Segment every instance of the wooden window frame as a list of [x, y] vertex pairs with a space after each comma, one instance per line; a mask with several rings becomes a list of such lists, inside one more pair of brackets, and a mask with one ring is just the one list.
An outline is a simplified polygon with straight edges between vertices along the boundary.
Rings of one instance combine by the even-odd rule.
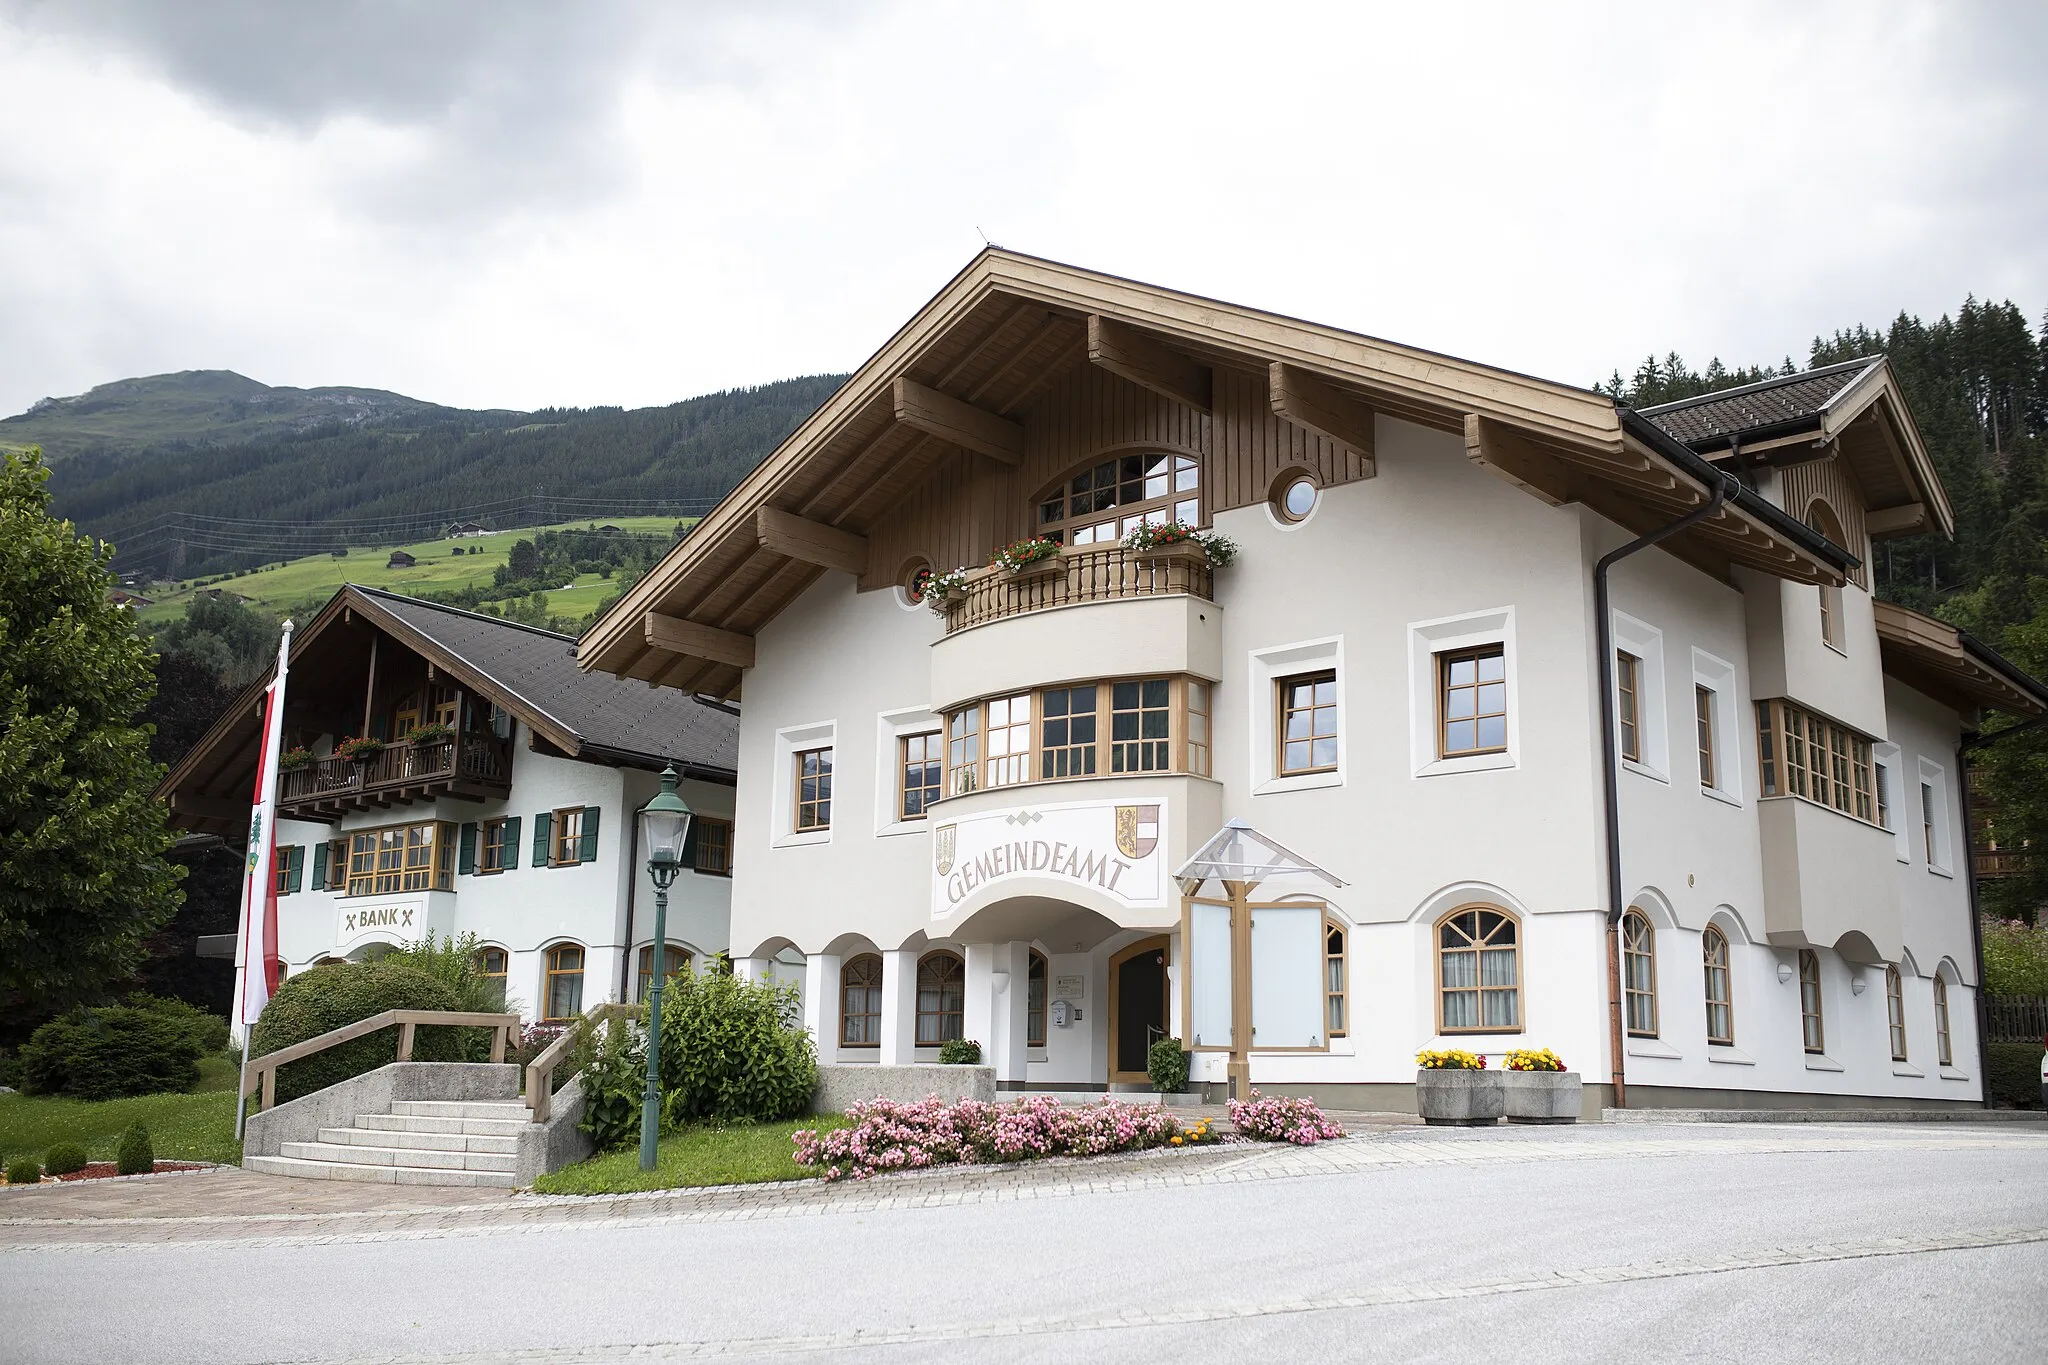
[[[1098, 727], [1108, 732], [1104, 737], [1109, 758], [1103, 775], [1121, 777], [1164, 774], [1176, 771], [1175, 754], [1175, 680], [1170, 676], [1153, 675], [1136, 678], [1118, 678], [1107, 683], [1107, 725]], [[1138, 735], [1120, 740], [1116, 733], [1118, 719], [1125, 716], [1135, 717]], [[1165, 735], [1144, 735], [1147, 717], [1164, 715]], [[1137, 688], [1137, 703], [1133, 708], [1120, 705], [1116, 695], [1118, 688]], [[1157, 704], [1150, 702], [1146, 694], [1155, 683], [1164, 686], [1164, 702]], [[1162, 761], [1159, 767], [1145, 767], [1142, 761], [1156, 754]], [[1129, 756], [1140, 761], [1138, 766], [1119, 767]]]
[[[484, 981], [496, 982], [498, 1002], [501, 1008], [506, 997], [509, 978], [510, 954], [506, 948], [492, 944], [478, 946], [473, 957], [473, 969], [476, 976]], [[492, 953], [497, 955], [498, 969], [494, 971], [490, 969]]]
[[[1842, 588], [1838, 585], [1822, 583], [1818, 586], [1821, 639], [1826, 646], [1842, 653]], [[1816, 499], [1809, 505], [1805, 519], [1807, 526], [1836, 546], [1847, 549], [1846, 536], [1839, 518], [1824, 500]]]
[[[1076, 681], [984, 698], [944, 715], [946, 798], [996, 786], [1009, 787], [1111, 778], [1191, 774], [1190, 695], [1195, 688], [1212, 689], [1212, 683], [1183, 674], [1146, 674]], [[1094, 772], [1045, 776], [1045, 758], [1051, 750], [1075, 750], [1075, 744], [1047, 745], [1047, 695], [1089, 686], [1096, 690]], [[1028, 698], [1032, 712], [1027, 750], [1001, 758], [1028, 758], [1024, 779], [999, 783], [991, 781], [987, 740], [992, 730], [992, 704]], [[1117, 770], [1119, 744], [1163, 745], [1164, 767]], [[1166, 684], [1166, 703], [1162, 706], [1145, 702], [1141, 692], [1139, 708], [1117, 710], [1114, 689], [1119, 685], [1145, 685]], [[1137, 739], [1116, 740], [1115, 723], [1117, 715], [1138, 715], [1141, 733]], [[1143, 717], [1163, 712], [1168, 719], [1165, 738], [1143, 736]], [[1206, 691], [1201, 701], [1212, 710], [1198, 711], [1207, 727], [1213, 723], [1214, 691]], [[1213, 762], [1213, 730], [1202, 746], [1205, 762]], [[1022, 728], [1023, 722], [1003, 721], [1011, 729]]]
[[[885, 1000], [885, 966], [880, 954], [860, 953], [846, 959], [842, 964], [839, 976], [840, 985], [838, 1046], [843, 1049], [879, 1049]], [[850, 1039], [851, 1024], [856, 1019], [873, 1021], [873, 1039], [864, 1041]], [[871, 1003], [874, 1008], [856, 1013], [849, 1008], [849, 992], [857, 989], [870, 993], [865, 1003]], [[873, 983], [854, 984], [850, 979], [856, 966], [865, 967], [872, 963]]]
[[1716, 698], [1714, 689], [1695, 683], [1695, 698], [1696, 742], [1701, 786], [1712, 791], [1720, 788], [1718, 756], [1715, 743], [1714, 726]]
[[[1027, 1049], [1043, 1049], [1047, 1047], [1051, 981], [1049, 961], [1044, 954], [1033, 948], [1028, 953], [1026, 982], [1027, 1002]], [[1038, 988], [1035, 1009], [1031, 999], [1034, 984]]]
[[[834, 745], [826, 745], [799, 750], [793, 753], [792, 814], [792, 829], [797, 833], [825, 832], [831, 829], [832, 786]], [[815, 783], [813, 795], [808, 801], [805, 796], [806, 781]], [[817, 760], [815, 771], [806, 773], [807, 760]]]
[[[964, 1037], [965, 969], [964, 957], [949, 949], [933, 949], [919, 956], [916, 965], [915, 995], [913, 1025], [913, 1046], [919, 1048], [936, 1048], [953, 1039]], [[944, 1009], [944, 988], [942, 984], [938, 992], [942, 1008], [930, 1011], [925, 1008], [924, 976], [926, 964], [944, 959], [951, 962], [957, 970], [959, 1010], [949, 1011]], [[937, 1020], [938, 1037], [928, 1043], [924, 1037], [924, 1022], [928, 1018]], [[954, 1021], [955, 1032], [949, 1035], [945, 1031], [949, 1019]]]
[[977, 703], [946, 716], [946, 795], [954, 796], [967, 794], [980, 789], [981, 735], [981, 704]]
[[[930, 806], [941, 798], [945, 790], [946, 738], [943, 730], [928, 730], [897, 736], [897, 820], [902, 821], [920, 821], [928, 818]], [[918, 794], [918, 809], [914, 812], [909, 809], [913, 792]], [[911, 779], [914, 764], [920, 780], [913, 787]], [[913, 759], [913, 746], [922, 752]]]
[[1192, 775], [1208, 777], [1213, 775], [1214, 734], [1213, 729], [1213, 684], [1201, 679], [1187, 678], [1181, 684], [1185, 699], [1185, 770]]
[[[578, 980], [576, 1010], [569, 1014], [545, 1013], [543, 1022], [561, 1022], [578, 1018], [582, 1011], [581, 991], [583, 979], [587, 973], [589, 956], [587, 948], [580, 944], [571, 942], [560, 942], [551, 945], [545, 950], [543, 960], [543, 989], [541, 1007], [542, 1011], [552, 1011], [554, 1004], [554, 984], [557, 978], [574, 978]], [[560, 955], [568, 950], [579, 954], [575, 970], [571, 971], [559, 965]]]
[[[640, 945], [635, 955], [635, 1003], [644, 1004], [648, 1001], [652, 984], [651, 972], [655, 945], [651, 942]], [[694, 955], [686, 948], [671, 941], [666, 944], [665, 958], [668, 954], [680, 955], [682, 961], [676, 971], [666, 973], [663, 980], [670, 980], [693, 969]]]
[[1953, 1067], [1952, 1039], [1946, 979], [1937, 971], [1933, 978], [1933, 999], [1938, 1065], [1945, 1068]]
[[[1275, 777], [1289, 777], [1337, 772], [1339, 765], [1337, 757], [1324, 766], [1313, 763], [1315, 743], [1326, 737], [1337, 749], [1342, 747], [1341, 693], [1335, 668], [1275, 678], [1274, 710], [1276, 725], [1274, 744]], [[1306, 766], [1290, 767], [1286, 755], [1290, 719], [1303, 713], [1310, 717], [1308, 737], [1310, 763]], [[1291, 689], [1305, 686], [1310, 689], [1310, 702], [1306, 707], [1293, 705], [1290, 696]], [[1316, 700], [1316, 689], [1326, 683], [1332, 687], [1332, 699], [1326, 704]], [[1319, 716], [1328, 712], [1331, 727], [1327, 737], [1318, 732]]]
[[551, 814], [548, 862], [549, 867], [580, 866], [582, 835], [585, 807], [579, 806], [555, 809]]
[[[1702, 932], [1702, 948], [1707, 1040], [1710, 1045], [1733, 1046], [1735, 1038], [1733, 1015], [1732, 952], [1729, 939], [1721, 929], [1711, 924]], [[1717, 1007], [1726, 1021], [1725, 1034], [1717, 1036], [1714, 1025]], [[1716, 976], [1718, 972], [1721, 994], [1716, 994]]]
[[[1037, 748], [1036, 722], [1039, 710], [1040, 694], [1036, 688], [986, 699], [982, 704], [983, 787], [987, 789], [1025, 785], [1032, 780]], [[996, 753], [999, 734], [1004, 748], [1001, 754]], [[1021, 736], [1022, 748], [1014, 747]]]
[[[1039, 781], [1057, 781], [1099, 776], [1102, 772], [1103, 733], [1107, 723], [1104, 685], [1092, 681], [1038, 689], [1033, 697], [1038, 727], [1038, 740], [1032, 763]], [[1089, 695], [1088, 710], [1074, 710], [1074, 694], [1085, 690]], [[1085, 720], [1090, 735], [1084, 742], [1074, 737], [1075, 726]], [[1065, 726], [1066, 740], [1055, 744], [1051, 736], [1054, 726]], [[1051, 714], [1054, 696], [1061, 697], [1064, 709], [1057, 715]], [[1056, 772], [1053, 768], [1071, 766], [1076, 771]]]
[[[1803, 1050], [1809, 1055], [1825, 1055], [1824, 997], [1817, 953], [1810, 949], [1799, 949], [1797, 954]], [[1809, 986], [1811, 1006], [1809, 1010]]]
[[1617, 649], [1615, 659], [1617, 730], [1621, 758], [1630, 762], [1641, 763], [1641, 708], [1640, 704], [1641, 658], [1627, 650]]
[[[731, 878], [734, 822], [724, 817], [693, 816], [694, 873]], [[720, 838], [708, 841], [705, 836], [711, 830], [719, 831]], [[718, 849], [717, 857], [707, 857], [707, 849]]]
[[[1436, 740], [1438, 760], [1463, 758], [1509, 752], [1511, 737], [1508, 726], [1508, 685], [1505, 642], [1497, 641], [1479, 646], [1442, 651], [1435, 655], [1437, 676], [1436, 697]], [[1473, 683], [1469, 685], [1474, 694], [1474, 714], [1470, 717], [1457, 717], [1458, 721], [1471, 720], [1474, 724], [1474, 748], [1452, 749], [1449, 743], [1449, 728], [1454, 719], [1449, 715], [1451, 693], [1454, 689], [1451, 683], [1452, 670], [1457, 663], [1471, 661], [1478, 665], [1491, 658], [1501, 659], [1502, 710], [1481, 712], [1477, 709], [1477, 690], [1487, 683], [1479, 677], [1480, 667], [1475, 667]], [[1479, 745], [1479, 721], [1497, 715], [1501, 722], [1501, 742], [1497, 745]]]
[[[1068, 469], [1059, 479], [1043, 489], [1031, 504], [1032, 535], [1049, 537], [1064, 545], [1114, 545], [1139, 521], [1163, 522], [1175, 519], [1177, 507], [1191, 500], [1197, 504], [1191, 526], [1207, 526], [1209, 513], [1207, 459], [1196, 451], [1155, 448], [1095, 456]], [[1149, 478], [1165, 478], [1166, 492], [1077, 511], [1075, 499], [1085, 496], [1091, 503], [1099, 490], [1094, 481], [1108, 467], [1117, 496], [1133, 480], [1126, 461], [1140, 461], [1135, 472], [1141, 495]], [[1114, 523], [1107, 537], [1077, 542], [1075, 535], [1100, 531], [1104, 522]], [[1148, 473], [1141, 462], [1162, 459], [1168, 463], [1164, 474]], [[1184, 464], [1192, 468], [1194, 488], [1180, 487]], [[1092, 485], [1084, 490], [1073, 487], [1085, 475]], [[1059, 503], [1059, 515], [1047, 515], [1055, 500]]]
[[349, 853], [351, 844], [350, 835], [326, 841], [328, 846], [324, 883], [319, 889], [330, 892], [346, 890], [348, 879]]
[[[1657, 992], [1656, 936], [1654, 923], [1640, 910], [1632, 907], [1624, 915], [1621, 926], [1624, 1017], [1627, 1034], [1631, 1037], [1654, 1038], [1659, 1036], [1659, 1016]], [[1647, 966], [1648, 985], [1637, 985], [1634, 968], [1638, 960]], [[1646, 1024], [1638, 1016], [1639, 1005], [1646, 1014]]]
[[1885, 974], [1887, 1018], [1891, 1060], [1896, 1063], [1909, 1063], [1910, 1057], [1904, 1007], [1902, 975], [1896, 965], [1886, 963]]
[[[1522, 1009], [1523, 981], [1522, 965], [1523, 927], [1519, 917], [1504, 907], [1484, 901], [1459, 906], [1437, 918], [1432, 927], [1432, 955], [1437, 1031], [1442, 1036], [1475, 1035], [1519, 1035], [1525, 1031], [1525, 1013]], [[1468, 940], [1474, 946], [1446, 948], [1443, 943], [1444, 928], [1461, 915], [1475, 912], [1497, 916], [1513, 929], [1514, 983], [1510, 990], [1513, 999], [1515, 1023], [1511, 1026], [1485, 1024], [1485, 994], [1490, 991], [1500, 993], [1504, 988], [1484, 985], [1483, 960], [1480, 955], [1492, 940], [1490, 935]], [[1444, 957], [1449, 952], [1470, 953], [1474, 960], [1474, 985], [1446, 987], [1444, 980]], [[1480, 1023], [1470, 1026], [1449, 1026], [1444, 1009], [1447, 994], [1473, 994]]]
[[[352, 831], [349, 835], [348, 869], [343, 887], [344, 896], [355, 897], [453, 889], [457, 825], [445, 820], [412, 821]], [[412, 833], [431, 827], [434, 831], [431, 840], [415, 843]], [[359, 869], [357, 858], [367, 853], [368, 863]], [[417, 849], [427, 849], [426, 858], [415, 858]], [[396, 843], [387, 843], [386, 836], [397, 835]], [[357, 842], [367, 840], [367, 848], [357, 848]]]
[[506, 836], [509, 826], [505, 816], [482, 821], [478, 835], [475, 869], [475, 875], [497, 875], [507, 870], [505, 864]]
[[1923, 849], [1926, 864], [1931, 870], [1939, 866], [1935, 856], [1937, 849], [1934, 810], [1934, 785], [1923, 778], [1919, 783], [1921, 802]]
[[[1348, 1037], [1349, 1009], [1348, 969], [1349, 961], [1349, 928], [1326, 912], [1323, 917], [1323, 988], [1325, 999], [1325, 1040]], [[1336, 944], [1332, 950], [1333, 936]]]
[[1795, 797], [1881, 829], [1876, 791], [1875, 742], [1864, 734], [1781, 697], [1756, 702], [1761, 799]]

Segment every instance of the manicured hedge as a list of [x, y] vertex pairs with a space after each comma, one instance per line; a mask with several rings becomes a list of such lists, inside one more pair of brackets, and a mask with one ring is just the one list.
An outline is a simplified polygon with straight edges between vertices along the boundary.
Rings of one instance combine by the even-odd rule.
[[[416, 968], [396, 962], [332, 963], [288, 978], [269, 1002], [252, 1031], [251, 1058], [257, 1058], [391, 1009], [454, 1010], [459, 1006], [453, 990]], [[281, 1104], [396, 1061], [398, 1029], [395, 1025], [286, 1065], [277, 1073], [276, 1100]], [[416, 1032], [412, 1061], [463, 1061], [462, 1029], [421, 1026]]]
[[1987, 1090], [1995, 1106], [2038, 1110], [2042, 1105], [2041, 1065], [2045, 1049], [2040, 1044], [2020, 1043], [1990, 1043], [1988, 1047], [1988, 1063]]
[[21, 1050], [22, 1091], [31, 1095], [63, 1095], [86, 1100], [101, 1100], [191, 1089], [198, 1081], [201, 1050], [188, 1020], [150, 1008], [121, 1005], [76, 1010], [38, 1028]]

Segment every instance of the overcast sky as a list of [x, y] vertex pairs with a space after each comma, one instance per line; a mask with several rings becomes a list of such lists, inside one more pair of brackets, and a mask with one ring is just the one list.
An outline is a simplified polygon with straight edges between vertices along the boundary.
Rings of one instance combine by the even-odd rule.
[[1656, 350], [1741, 363], [1803, 355], [1816, 330], [1950, 310], [1968, 293], [2014, 300], [2038, 322], [2048, 296], [2048, 4], [1497, 5], [914, 4], [320, 0], [0, 0], [0, 414], [122, 376], [225, 367], [273, 384], [377, 386], [459, 406], [644, 405], [858, 363], [988, 241], [1580, 384]]

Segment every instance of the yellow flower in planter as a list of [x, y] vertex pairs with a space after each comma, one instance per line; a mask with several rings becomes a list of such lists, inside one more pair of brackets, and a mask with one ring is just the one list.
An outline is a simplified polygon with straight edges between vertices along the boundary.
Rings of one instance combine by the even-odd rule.
[[1531, 1072], [1563, 1072], [1567, 1070], [1566, 1066], [1552, 1049], [1514, 1049], [1507, 1054], [1505, 1065], [1508, 1070]]

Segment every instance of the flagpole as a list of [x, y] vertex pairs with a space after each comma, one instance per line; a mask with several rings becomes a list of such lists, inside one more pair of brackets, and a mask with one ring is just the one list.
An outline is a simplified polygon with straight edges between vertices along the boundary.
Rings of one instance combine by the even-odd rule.
[[243, 1137], [246, 1115], [247, 1079], [253, 1025], [267, 1003], [273, 986], [276, 959], [275, 906], [275, 812], [285, 697], [293, 622], [287, 618], [282, 624], [276, 674], [266, 692], [262, 735], [247, 850], [238, 950], [236, 1017], [242, 1025], [242, 1052], [234, 1131], [236, 1141]]

